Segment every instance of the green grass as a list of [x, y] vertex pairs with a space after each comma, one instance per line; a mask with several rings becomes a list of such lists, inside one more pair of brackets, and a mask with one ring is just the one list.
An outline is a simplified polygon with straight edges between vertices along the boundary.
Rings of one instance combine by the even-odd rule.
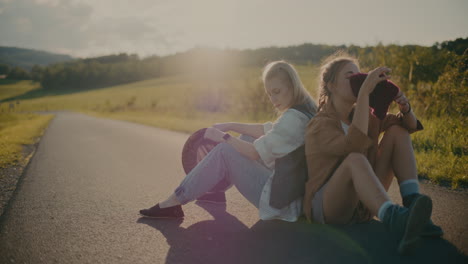
[[5, 168], [14, 165], [23, 163], [25, 157], [22, 156], [22, 146], [35, 143], [35, 141], [43, 132], [52, 118], [52, 115], [45, 115], [13, 113], [4, 113], [0, 115], [0, 168]]
[[21, 95], [30, 91], [33, 90], [40, 88], [40, 85], [36, 83], [29, 81], [20, 81], [12, 80], [0, 79], [0, 101], [9, 98]]
[[[101, 117], [123, 120], [190, 133], [204, 127], [210, 126], [215, 123], [232, 121], [241, 122], [262, 122], [275, 119], [273, 109], [264, 94], [263, 86], [260, 78], [261, 68], [244, 68], [225, 74], [204, 75], [190, 74], [171, 76], [104, 88], [71, 93], [38, 90], [37, 85], [27, 82], [19, 82], [7, 88], [0, 84], [0, 91], [10, 91], [9, 96], [18, 96], [21, 92], [13, 93], [12, 90], [26, 92], [26, 95], [17, 97], [21, 99], [16, 111], [61, 110], [71, 110]], [[426, 129], [413, 135], [415, 151], [420, 175], [436, 183], [448, 183], [454, 188], [468, 185], [467, 173], [467, 133], [461, 120], [451, 119], [421, 119]], [[297, 68], [304, 84], [316, 99], [317, 91], [310, 88], [317, 87], [317, 66], [298, 66]], [[0, 112], [7, 113], [7, 102], [0, 105]], [[2, 94], [2, 98], [8, 98]]]
[[435, 183], [442, 184], [449, 183], [454, 189], [461, 185], [467, 186], [468, 182], [467, 171], [468, 173], [468, 138], [466, 126], [466, 121], [458, 120], [454, 118], [438, 118], [424, 119], [420, 119], [424, 126], [424, 130], [416, 133], [412, 136], [415, 153], [418, 164], [418, 170], [421, 175], [428, 178]]
[[[53, 116], [51, 115], [40, 115], [28, 113], [18, 113], [22, 107], [21, 102], [19, 105], [16, 99], [15, 101], [4, 102], [0, 104], [0, 168], [4, 168], [23, 163], [27, 160], [22, 155], [22, 146], [35, 143], [35, 140], [41, 135]], [[0, 100], [14, 97], [36, 90], [40, 88], [39, 84], [29, 81], [0, 80]], [[10, 108], [11, 103], [14, 108]]]

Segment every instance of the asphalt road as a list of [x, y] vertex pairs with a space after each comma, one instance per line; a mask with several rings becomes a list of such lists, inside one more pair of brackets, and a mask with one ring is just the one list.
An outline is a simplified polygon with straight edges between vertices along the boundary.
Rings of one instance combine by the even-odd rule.
[[[434, 203], [433, 221], [442, 226], [446, 233], [443, 239], [424, 240], [412, 256], [399, 256], [396, 252], [396, 238], [386, 232], [382, 224], [376, 221], [354, 226], [337, 226], [308, 224], [301, 220], [295, 223], [259, 220], [258, 211], [233, 188], [227, 192], [228, 206], [191, 203], [183, 207], [186, 217], [182, 220], [157, 220], [140, 218], [138, 210], [152, 205], [168, 196], [177, 186], [184, 175], [180, 159], [182, 146], [189, 135], [121, 121], [106, 120], [68, 112], [60, 112], [50, 124], [22, 178], [17, 190], [0, 223], [0, 263], [468, 263], [468, 192], [456, 192], [424, 184], [422, 190], [433, 197]], [[398, 191], [394, 184], [391, 191], [393, 197], [400, 203]]]

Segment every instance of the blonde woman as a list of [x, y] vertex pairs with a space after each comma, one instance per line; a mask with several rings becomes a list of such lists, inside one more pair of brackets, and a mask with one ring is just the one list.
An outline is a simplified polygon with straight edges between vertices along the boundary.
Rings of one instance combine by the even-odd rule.
[[[289, 155], [304, 145], [304, 135], [306, 126], [310, 119], [315, 114], [316, 105], [300, 80], [297, 72], [292, 65], [284, 61], [276, 61], [269, 64], [264, 68], [262, 77], [265, 90], [271, 102], [281, 115], [274, 123], [256, 124], [226, 123], [217, 124], [206, 130], [204, 137], [220, 143], [187, 175], [169, 198], [148, 209], [140, 210], [140, 214], [146, 217], [161, 218], [179, 218], [184, 216], [181, 206], [200, 197], [221, 181], [226, 180], [235, 186], [245, 198], [259, 209], [259, 215], [262, 220], [277, 219], [288, 221], [296, 221], [302, 211], [302, 191], [293, 191], [286, 195], [280, 192], [272, 191], [274, 177], [291, 177], [291, 183], [297, 184], [296, 175], [275, 175], [275, 161]], [[230, 136], [227, 131], [233, 131], [250, 137], [251, 141]], [[304, 188], [303, 182], [299, 188]]]
[[[408, 99], [400, 92], [395, 99], [400, 111], [397, 115], [387, 113], [384, 119], [380, 120], [369, 112], [369, 95], [378, 83], [389, 78], [390, 68], [380, 67], [371, 71], [362, 85], [357, 98], [353, 94], [348, 77], [359, 72], [358, 61], [350, 56], [337, 54], [330, 57], [321, 65], [319, 111], [316, 116], [309, 124], [306, 131], [306, 153], [309, 175], [304, 198], [304, 212], [309, 220], [313, 219], [320, 223], [347, 224], [366, 221], [376, 215], [389, 229], [400, 237], [398, 248], [399, 253], [409, 252], [415, 245], [420, 236], [442, 236], [442, 230], [430, 221], [432, 202], [430, 198], [419, 193], [415, 159], [411, 142], [410, 133], [421, 130], [422, 126], [411, 109]], [[398, 179], [404, 207], [392, 203], [387, 193], [394, 176]], [[379, 135], [383, 132], [383, 136], [379, 143]]]

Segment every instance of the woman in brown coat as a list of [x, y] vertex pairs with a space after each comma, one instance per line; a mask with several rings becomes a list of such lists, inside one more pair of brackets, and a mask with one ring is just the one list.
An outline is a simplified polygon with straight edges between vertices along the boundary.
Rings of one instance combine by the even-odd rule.
[[[369, 102], [369, 95], [378, 83], [389, 79], [390, 68], [380, 67], [371, 71], [362, 85], [356, 99], [350, 86], [349, 76], [359, 72], [358, 61], [347, 55], [337, 54], [327, 59], [321, 68], [320, 83], [319, 114], [308, 124], [305, 140], [309, 179], [307, 183], [303, 205], [303, 210], [308, 220], [313, 219], [319, 223], [347, 224], [367, 221], [375, 215], [384, 223], [391, 232], [395, 232], [400, 238], [398, 251], [403, 254], [414, 248], [420, 236], [442, 236], [442, 230], [431, 222], [432, 202], [430, 198], [419, 193], [415, 158], [409, 134], [422, 129], [422, 125], [416, 118], [406, 97], [401, 91], [394, 100], [398, 104], [400, 111], [397, 115], [389, 114], [381, 121], [370, 113]], [[397, 178], [405, 207], [392, 203], [387, 193], [394, 176]], [[379, 143], [379, 135], [383, 132], [383, 136]]]

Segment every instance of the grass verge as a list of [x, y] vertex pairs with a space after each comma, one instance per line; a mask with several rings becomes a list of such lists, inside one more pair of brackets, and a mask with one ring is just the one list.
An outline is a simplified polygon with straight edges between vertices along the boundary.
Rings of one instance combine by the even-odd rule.
[[412, 135], [419, 174], [424, 177], [437, 184], [448, 185], [455, 189], [461, 186], [468, 187], [468, 137], [465, 122], [452, 118], [441, 118], [421, 119], [425, 129]]
[[0, 115], [0, 168], [4, 168], [23, 163], [22, 150], [23, 145], [35, 144], [37, 138], [41, 136], [53, 117], [53, 115], [42, 115], [27, 113], [4, 113]]

